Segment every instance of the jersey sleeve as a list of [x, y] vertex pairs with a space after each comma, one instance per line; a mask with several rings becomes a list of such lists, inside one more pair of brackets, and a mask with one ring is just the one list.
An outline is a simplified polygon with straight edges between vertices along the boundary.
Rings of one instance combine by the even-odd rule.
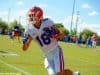
[[50, 26], [50, 27], [54, 25], [54, 22], [50, 19], [48, 19], [48, 26]]

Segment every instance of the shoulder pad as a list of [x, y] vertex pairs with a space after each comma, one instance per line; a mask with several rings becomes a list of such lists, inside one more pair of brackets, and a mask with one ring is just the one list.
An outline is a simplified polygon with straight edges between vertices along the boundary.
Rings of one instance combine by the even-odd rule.
[[43, 19], [41, 20], [43, 21], [47, 21], [49, 19], [47, 18]]

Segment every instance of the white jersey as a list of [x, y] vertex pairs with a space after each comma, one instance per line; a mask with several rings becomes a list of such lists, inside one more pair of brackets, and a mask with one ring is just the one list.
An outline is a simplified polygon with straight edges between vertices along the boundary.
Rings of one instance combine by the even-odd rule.
[[57, 40], [55, 38], [51, 38], [46, 35], [43, 30], [45, 27], [50, 27], [54, 25], [54, 24], [50, 19], [46, 18], [47, 19], [43, 19], [41, 22], [41, 25], [39, 29], [34, 27], [34, 25], [30, 24], [28, 24], [25, 30], [25, 33], [30, 35], [39, 45], [44, 53], [47, 53], [54, 50], [58, 45]]

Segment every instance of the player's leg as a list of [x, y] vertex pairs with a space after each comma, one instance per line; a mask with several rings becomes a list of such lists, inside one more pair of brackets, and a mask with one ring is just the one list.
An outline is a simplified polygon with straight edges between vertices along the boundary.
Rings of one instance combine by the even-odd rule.
[[73, 72], [72, 71], [68, 69], [64, 69], [64, 62], [63, 53], [61, 47], [56, 48], [59, 49], [55, 52], [54, 59], [55, 69], [56, 75], [73, 75]]
[[[64, 70], [64, 63], [62, 50], [58, 47], [57, 49], [52, 52], [48, 54], [47, 59], [46, 57], [44, 62], [45, 66], [46, 70], [47, 69], [49, 75], [73, 75], [74, 73], [70, 70], [68, 69]], [[74, 75], [78, 75], [80, 74], [76, 74]]]
[[12, 34], [12, 38], [14, 41], [14, 39], [15, 34], [13, 30]]
[[20, 32], [18, 32], [17, 35], [19, 43], [20, 43]]
[[54, 67], [55, 65], [55, 71], [57, 75], [63, 75], [64, 73], [64, 62], [63, 53], [60, 47], [55, 48], [58, 50], [55, 50], [54, 59], [54, 65], [55, 63]]
[[55, 75], [59, 72], [63, 72], [64, 68], [64, 66], [63, 55], [60, 49], [58, 48], [60, 47], [56, 47], [55, 50], [52, 51], [46, 55], [45, 61], [44, 64], [45, 62], [45, 67], [47, 70], [49, 75]]
[[96, 41], [94, 41], [94, 48], [96, 48]]
[[45, 57], [44, 63], [46, 70], [47, 68], [48, 75], [55, 75], [54, 67], [53, 62], [53, 61], [46, 58]]

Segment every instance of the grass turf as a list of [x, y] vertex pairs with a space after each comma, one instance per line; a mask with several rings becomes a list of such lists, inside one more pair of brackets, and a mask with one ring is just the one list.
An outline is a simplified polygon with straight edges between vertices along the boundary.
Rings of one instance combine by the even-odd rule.
[[[3, 52], [1, 51], [8, 52], [13, 52], [18, 54], [18, 56], [12, 56], [0, 55], [0, 61], [4, 61], [6, 63], [14, 66], [25, 71], [26, 72], [30, 73], [32, 75], [48, 75], [45, 68], [44, 67], [44, 63], [43, 54], [42, 52], [36, 43], [33, 41], [30, 46], [28, 50], [26, 51], [22, 51], [21, 46], [22, 48], [22, 43], [19, 43], [17, 39], [13, 40], [9, 39], [9, 37], [7, 36], [0, 36], [0, 51]], [[100, 75], [100, 47], [95, 48], [97, 49], [88, 48], [84, 47], [84, 45], [81, 47], [78, 46], [74, 44], [65, 43], [63, 42], [59, 42], [59, 43], [63, 50], [65, 62], [65, 67], [68, 68], [69, 68], [74, 71], [78, 71], [82, 74], [80, 75]], [[0, 63], [0, 73], [21, 73], [21, 75], [26, 75], [22, 72], [20, 72], [20, 71], [8, 66], [1, 62]]]

